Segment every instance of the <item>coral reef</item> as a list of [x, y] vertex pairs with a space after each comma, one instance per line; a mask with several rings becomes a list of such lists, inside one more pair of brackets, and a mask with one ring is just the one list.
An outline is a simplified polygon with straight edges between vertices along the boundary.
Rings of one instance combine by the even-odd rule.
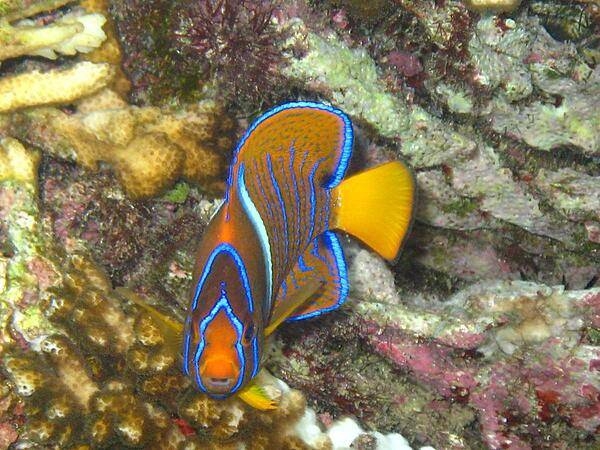
[[136, 102], [164, 102], [167, 98], [193, 99], [198, 97], [207, 86], [215, 90], [226, 101], [253, 108], [263, 99], [271, 98], [281, 80], [278, 69], [285, 62], [277, 45], [286, 38], [284, 33], [273, 24], [275, 2], [225, 0], [221, 1], [203, 0], [197, 2], [153, 0], [145, 1], [115, 2], [112, 9], [126, 53], [124, 67], [133, 83], [133, 97]]
[[[595, 448], [594, 438], [600, 419], [598, 404], [599, 387], [597, 373], [600, 353], [594, 331], [598, 324], [600, 289], [568, 291], [561, 286], [554, 287], [521, 281], [485, 282], [472, 285], [441, 302], [426, 301], [418, 294], [396, 293], [392, 273], [364, 249], [355, 254], [351, 268], [357, 300], [344, 317], [328, 320], [323, 324], [282, 331], [281, 353], [274, 354], [271, 369], [305, 391], [320, 405], [318, 413], [337, 416], [341, 411], [355, 413], [363, 422], [387, 429], [399, 430], [413, 442], [427, 442], [437, 448], [444, 448], [451, 444], [461, 448], [485, 447], [500, 448], [515, 445], [525, 448], [568, 441], [578, 448]], [[473, 423], [479, 423], [482, 433], [475, 436], [467, 432]], [[367, 353], [366, 347], [384, 356], [389, 365]]]
[[44, 142], [43, 147], [51, 154], [72, 160], [93, 171], [97, 170], [100, 161], [110, 163], [127, 194], [134, 199], [157, 195], [172, 185], [180, 177], [201, 184], [208, 190], [221, 190], [225, 167], [225, 156], [231, 146], [231, 135], [232, 122], [214, 102], [208, 101], [191, 106], [184, 110], [170, 112], [153, 107], [139, 108], [127, 105], [112, 92], [106, 91], [94, 97], [81, 102], [77, 113], [67, 114], [57, 109], [40, 109], [13, 116], [9, 127], [14, 135], [25, 136], [34, 141]]
[[[593, 2], [383, 0], [369, 3], [353, 1], [175, 1], [41, 0], [0, 4], [3, 65], [0, 80], [0, 447], [151, 448], [332, 448], [417, 447], [430, 444], [436, 448], [597, 448], [600, 425], [600, 301], [598, 257], [600, 253], [599, 89], [598, 8]], [[357, 131], [353, 168], [401, 157], [414, 167], [420, 198], [415, 224], [403, 255], [392, 267], [346, 239], [352, 290], [346, 306], [319, 319], [281, 327], [265, 362], [270, 371], [307, 396], [267, 378], [283, 391], [282, 408], [272, 414], [252, 411], [239, 401], [214, 402], [198, 394], [179, 373], [178, 349], [173, 349], [135, 302], [146, 301], [178, 321], [187, 299], [196, 244], [218, 204], [233, 138], [264, 105], [291, 98], [322, 99], [349, 113]], [[352, 414], [360, 424], [342, 418]]]
[[[179, 371], [176, 354], [163, 340], [152, 320], [139, 312], [128, 300], [134, 294], [125, 290], [114, 290], [104, 272], [83, 255], [66, 255], [43, 226], [37, 201], [37, 168], [39, 153], [28, 150], [15, 140], [5, 139], [2, 143], [2, 215], [13, 254], [4, 267], [4, 285], [0, 304], [2, 369], [23, 404], [22, 414], [28, 418], [19, 431], [19, 443], [30, 445], [53, 445], [61, 447], [109, 448], [115, 446], [157, 448], [177, 448], [185, 442], [186, 448], [235, 448], [244, 441], [247, 448], [311, 448], [292, 433], [294, 424], [304, 412], [304, 399], [297, 391], [286, 391], [276, 412], [257, 414], [236, 399], [225, 402], [211, 400], [195, 392]], [[4, 391], [1, 399], [8, 407], [16, 400]], [[328, 439], [323, 439], [319, 448], [329, 448]]]

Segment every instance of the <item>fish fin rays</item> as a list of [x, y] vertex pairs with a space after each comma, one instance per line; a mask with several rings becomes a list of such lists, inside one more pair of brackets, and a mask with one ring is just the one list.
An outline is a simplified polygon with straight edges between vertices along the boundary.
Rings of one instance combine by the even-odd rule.
[[387, 260], [393, 261], [397, 256], [404, 240], [411, 226], [415, 201], [415, 182], [412, 174], [408, 167], [398, 160], [380, 165], [346, 179], [334, 189], [334, 198], [337, 199], [333, 216], [333, 228], [342, 230], [358, 238]]
[[278, 293], [275, 302], [271, 323], [267, 329], [271, 332], [283, 321], [294, 321], [307, 319], [338, 308], [345, 301], [348, 291], [347, 269], [341, 245], [337, 236], [334, 231], [326, 231], [314, 240], [290, 272]]
[[296, 289], [283, 301], [277, 302], [273, 310], [270, 323], [265, 329], [265, 336], [269, 336], [278, 326], [293, 315], [293, 313], [310, 300], [320, 289], [324, 282], [317, 277], [309, 277], [305, 284], [303, 284], [300, 288]]
[[253, 381], [239, 391], [237, 396], [246, 403], [256, 409], [263, 411], [277, 409], [279, 402], [268, 393], [264, 387]]
[[124, 297], [149, 314], [156, 326], [158, 326], [161, 331], [166, 344], [173, 348], [177, 353], [181, 347], [183, 334], [183, 325], [152, 306], [147, 304], [143, 299], [133, 292], [125, 288], [117, 287], [116, 290], [120, 295]]

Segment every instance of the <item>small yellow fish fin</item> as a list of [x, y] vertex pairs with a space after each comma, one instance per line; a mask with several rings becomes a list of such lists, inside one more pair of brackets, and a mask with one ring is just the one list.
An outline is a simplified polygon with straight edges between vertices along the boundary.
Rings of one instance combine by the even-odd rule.
[[294, 291], [290, 296], [286, 297], [284, 301], [279, 302], [275, 307], [271, 316], [271, 320], [268, 326], [264, 329], [265, 336], [269, 336], [279, 325], [289, 317], [298, 309], [311, 299], [312, 297], [322, 285], [323, 281], [314, 277], [310, 277], [302, 287]]
[[278, 409], [278, 400], [270, 397], [265, 388], [252, 381], [251, 383], [239, 391], [238, 396], [241, 399], [246, 403], [254, 408], [263, 411]]
[[170, 317], [166, 314], [149, 305], [140, 297], [129, 289], [119, 287], [115, 289], [119, 294], [136, 305], [149, 314], [155, 323], [160, 329], [165, 340], [165, 342], [174, 347], [181, 348], [183, 333], [183, 325]]
[[395, 259], [411, 226], [415, 201], [415, 180], [409, 168], [403, 162], [395, 161], [380, 165], [348, 178], [335, 188], [333, 194], [334, 201], [333, 228], [340, 229], [358, 238], [386, 259], [391, 261]]

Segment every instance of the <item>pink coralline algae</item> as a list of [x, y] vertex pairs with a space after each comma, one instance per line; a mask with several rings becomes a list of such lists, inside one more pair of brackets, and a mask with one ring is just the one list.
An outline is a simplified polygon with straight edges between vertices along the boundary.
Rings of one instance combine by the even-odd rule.
[[400, 51], [393, 51], [388, 54], [387, 58], [387, 62], [398, 70], [399, 73], [406, 77], [411, 77], [415, 76], [419, 74], [423, 71], [423, 67], [419, 60], [416, 56], [411, 53]]
[[594, 436], [600, 429], [600, 349], [597, 345], [597, 331], [600, 321], [600, 290], [584, 291], [570, 291], [527, 283], [497, 283], [484, 291], [473, 287], [452, 297], [443, 309], [430, 316], [421, 315], [422, 323], [412, 323], [413, 333], [406, 331], [399, 307], [396, 317], [387, 315], [384, 322], [377, 318], [375, 307], [361, 305], [366, 326], [357, 328], [373, 350], [383, 356], [415, 383], [432, 391], [445, 402], [460, 403], [475, 411], [482, 440], [489, 449], [507, 448], [524, 449], [541, 446], [544, 442], [558, 445], [567, 439], [563, 433], [579, 434], [580, 438]]
[[452, 398], [459, 401], [478, 385], [473, 373], [461, 360], [463, 355], [461, 351], [457, 357], [452, 354], [456, 353], [452, 348], [433, 342], [416, 343], [411, 336], [399, 335], [392, 330], [378, 330], [372, 323], [366, 329], [370, 337], [369, 341], [375, 351], [392, 361], [398, 366], [407, 370], [410, 374], [424, 383], [435, 388], [438, 393], [446, 398]]

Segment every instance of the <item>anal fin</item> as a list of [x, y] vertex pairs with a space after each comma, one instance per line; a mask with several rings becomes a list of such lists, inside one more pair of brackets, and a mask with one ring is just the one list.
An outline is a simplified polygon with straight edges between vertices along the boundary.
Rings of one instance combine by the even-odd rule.
[[[341, 245], [337, 236], [334, 231], [325, 231], [312, 242], [285, 279], [278, 293], [274, 303], [272, 324], [276, 319], [280, 324], [283, 320], [292, 321], [307, 319], [338, 308], [345, 301], [348, 291], [347, 269]], [[287, 311], [283, 316], [276, 316], [277, 311]]]

